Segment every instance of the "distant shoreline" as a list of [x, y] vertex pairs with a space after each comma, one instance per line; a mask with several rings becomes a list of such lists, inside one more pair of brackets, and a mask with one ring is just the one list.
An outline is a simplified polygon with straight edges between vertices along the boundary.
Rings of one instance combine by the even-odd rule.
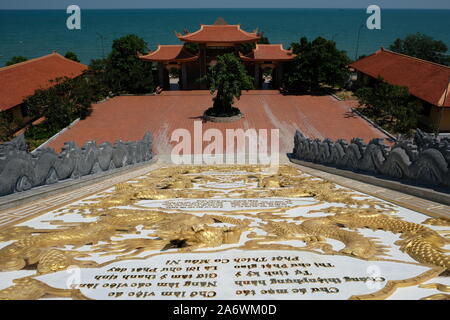
[[[368, 16], [365, 9], [349, 8], [295, 8], [291, 9], [285, 8], [270, 9], [266, 8], [230, 8], [226, 9], [210, 8], [179, 8], [173, 9], [167, 8], [125, 9], [113, 8], [103, 9], [82, 9], [82, 23], [81, 30], [68, 30], [66, 26], [67, 13], [65, 9], [11, 10], [0, 10], [0, 38], [2, 42], [0, 49], [0, 68], [14, 56], [23, 56], [29, 59], [46, 55], [55, 50], [64, 55], [68, 51], [75, 52], [82, 63], [89, 64], [92, 59], [98, 59], [109, 53], [113, 40], [128, 34], [136, 34], [145, 40], [151, 49], [156, 49], [158, 44], [180, 44], [173, 31], [197, 30], [200, 24], [213, 23], [217, 17], [221, 17], [231, 24], [240, 24], [246, 31], [262, 30], [271, 43], [282, 43], [286, 48], [304, 36], [310, 39], [321, 37], [335, 41], [340, 50], [345, 50], [350, 57], [354, 58], [356, 53], [358, 29], [366, 20]], [[450, 46], [449, 22], [450, 18], [450, 10], [436, 9], [386, 9], [383, 16], [381, 30], [361, 30], [358, 53], [368, 55], [383, 47], [387, 48], [398, 38], [403, 38], [409, 34], [420, 32], [442, 41]]]
[[[284, 7], [272, 7], [250, 8], [251, 7], [243, 8], [221, 8], [217, 7], [205, 8], [207, 7], [197, 8], [188, 7], [184, 8], [183, 7], [175, 8], [83, 8], [81, 5], [82, 10], [102, 10], [106, 11], [119, 10], [187, 10], [185, 11], [192, 10], [365, 10], [366, 7], [339, 8], [320, 8]], [[450, 11], [450, 8], [384, 8], [381, 6], [381, 10], [395, 10], [428, 11]], [[61, 8], [31, 8], [23, 9], [19, 8], [15, 9], [0, 9], [0, 11], [53, 11], [66, 10], [66, 6]]]

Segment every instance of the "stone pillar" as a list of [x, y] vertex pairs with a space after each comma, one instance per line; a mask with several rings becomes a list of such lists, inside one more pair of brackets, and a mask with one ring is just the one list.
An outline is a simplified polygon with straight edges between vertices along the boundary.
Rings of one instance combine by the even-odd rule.
[[160, 61], [158, 64], [158, 82], [160, 87], [163, 88], [164, 88], [164, 67], [162, 63]]
[[182, 63], [181, 66], [181, 82], [182, 90], [186, 90], [190, 89], [188, 87], [187, 68], [186, 63]]
[[283, 76], [283, 64], [284, 63], [280, 62], [277, 64], [276, 73], [277, 71], [276, 83], [274, 83], [274, 89], [279, 89], [281, 87]]
[[169, 90], [171, 89], [170, 82], [169, 71], [167, 67], [165, 65], [163, 68], [163, 80], [164, 86], [163, 86], [165, 90]]
[[254, 83], [255, 89], [259, 89], [261, 84], [260, 81], [260, 75], [261, 69], [260, 71], [260, 66], [259, 64], [255, 62], [255, 70]]
[[[206, 75], [207, 71], [207, 66], [206, 45], [204, 44], [200, 44], [199, 47], [199, 53], [200, 73], [200, 77], [204, 77]], [[207, 88], [206, 83], [205, 84], [203, 80], [200, 84], [200, 89], [205, 89]]]

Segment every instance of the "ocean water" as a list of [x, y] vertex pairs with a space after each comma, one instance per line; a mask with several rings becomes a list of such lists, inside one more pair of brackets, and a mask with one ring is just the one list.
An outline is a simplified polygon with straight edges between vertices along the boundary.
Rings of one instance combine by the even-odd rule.
[[[350, 58], [355, 58], [358, 30], [368, 17], [364, 9], [178, 9], [132, 9], [128, 10], [81, 10], [81, 30], [67, 30], [66, 25], [67, 15], [65, 10], [42, 10], [32, 11], [0, 10], [0, 67], [14, 55], [21, 55], [31, 58], [47, 54], [55, 50], [63, 54], [67, 51], [74, 51], [84, 63], [89, 63], [91, 59], [101, 57], [109, 53], [113, 39], [133, 32], [145, 39], [152, 50], [159, 44], [179, 44], [174, 31], [181, 32], [185, 30], [194, 31], [198, 29], [200, 24], [213, 24], [217, 17], [222, 17], [230, 24], [240, 24], [244, 30], [252, 31], [257, 28], [265, 33], [271, 43], [283, 43], [286, 49], [293, 42], [304, 36], [311, 38], [320, 36], [335, 40], [339, 49], [346, 50]], [[412, 33], [421, 32], [443, 41], [450, 47], [450, 10], [382, 10], [381, 21], [382, 30], [369, 30], [365, 27], [361, 30], [358, 55], [372, 53], [382, 46], [387, 47], [398, 37], [403, 37]]]

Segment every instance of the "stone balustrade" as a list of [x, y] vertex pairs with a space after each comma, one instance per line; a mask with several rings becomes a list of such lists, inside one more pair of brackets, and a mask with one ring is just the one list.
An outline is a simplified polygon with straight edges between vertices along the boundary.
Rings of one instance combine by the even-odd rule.
[[89, 175], [103, 172], [147, 161], [152, 160], [152, 135], [147, 132], [142, 140], [127, 142], [118, 141], [113, 144], [106, 142], [99, 145], [92, 141], [86, 142], [84, 146], [80, 148], [73, 142], [66, 142], [59, 154], [49, 148], [42, 148], [31, 153], [27, 151], [27, 146], [23, 135], [9, 142], [0, 144], [0, 196], [28, 190], [35, 187], [53, 184], [66, 179], [74, 179]]
[[294, 139], [293, 158], [347, 170], [384, 176], [409, 181], [415, 183], [429, 185], [450, 186], [450, 138], [437, 139], [419, 130], [418, 129], [413, 140], [404, 140], [396, 142], [391, 148], [385, 145], [381, 139], [373, 139], [367, 145], [361, 138], [355, 138], [351, 140], [350, 144], [341, 139], [334, 141], [327, 139], [323, 140], [306, 138], [301, 132], [297, 130]]

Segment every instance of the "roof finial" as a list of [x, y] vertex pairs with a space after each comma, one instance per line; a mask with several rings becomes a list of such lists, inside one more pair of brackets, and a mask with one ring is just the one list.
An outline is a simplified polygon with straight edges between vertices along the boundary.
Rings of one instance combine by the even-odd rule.
[[214, 23], [214, 25], [228, 25], [228, 24], [222, 17], [218, 17]]

